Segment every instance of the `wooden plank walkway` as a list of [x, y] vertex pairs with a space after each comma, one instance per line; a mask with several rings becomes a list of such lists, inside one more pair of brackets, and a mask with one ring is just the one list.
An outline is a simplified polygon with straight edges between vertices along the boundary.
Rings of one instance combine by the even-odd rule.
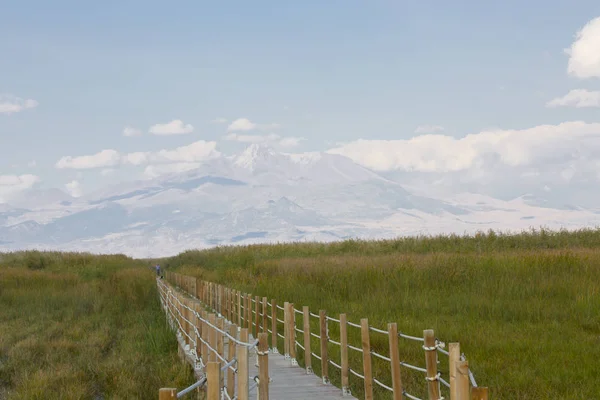
[[[345, 399], [355, 399], [354, 397], [348, 396], [342, 396], [342, 390], [330, 384], [323, 384], [321, 378], [314, 374], [307, 374], [305, 369], [299, 366], [292, 366], [291, 360], [287, 359], [282, 355], [269, 352], [269, 373], [271, 380], [269, 387], [269, 398], [273, 400], [315, 400], [320, 399], [327, 400], [344, 398]], [[252, 351], [253, 355], [250, 358], [250, 376], [258, 375], [258, 370], [256, 366], [256, 353]], [[253, 390], [249, 399], [257, 399], [257, 391]]]
[[[332, 385], [323, 383], [322, 378], [312, 373], [308, 374], [305, 369], [298, 365], [293, 365], [291, 359], [287, 359], [281, 354], [268, 351], [268, 371], [270, 379], [269, 386], [269, 399], [274, 400], [314, 400], [318, 399], [329, 400], [342, 398], [352, 400], [357, 398], [342, 394], [342, 389]], [[194, 367], [194, 374], [198, 380], [205, 375], [202, 365], [196, 362], [196, 354], [186, 341], [182, 330], [178, 328], [176, 334], [179, 344], [180, 356]], [[258, 364], [258, 355], [255, 348], [248, 352], [248, 370], [250, 387], [254, 384], [254, 377], [259, 375]], [[222, 337], [223, 345], [222, 349], [224, 358], [230, 361], [229, 350], [229, 337]], [[216, 314], [223, 319], [223, 329], [228, 332], [233, 324], [218, 313]], [[258, 399], [258, 388], [253, 388], [248, 395], [250, 400]], [[186, 296], [196, 303], [206, 307], [202, 302], [186, 293], [181, 291]], [[228, 374], [226, 370], [222, 374], [225, 387], [227, 387]], [[248, 343], [254, 342], [254, 337], [250, 333]]]
[[[314, 400], [319, 399], [328, 400], [344, 398], [343, 399], [355, 400], [356, 398], [352, 396], [342, 396], [342, 390], [330, 384], [323, 384], [321, 378], [314, 374], [307, 374], [305, 369], [297, 365], [292, 365], [291, 360], [286, 358], [281, 354], [274, 353], [269, 351], [269, 374], [271, 381], [269, 385], [269, 398], [272, 400]], [[255, 351], [249, 351], [249, 377], [258, 376], [257, 358], [258, 356]], [[182, 335], [178, 332], [177, 336], [181, 348], [184, 352], [186, 360], [193, 364], [193, 357], [189, 347], [184, 341]], [[224, 338], [224, 357], [229, 360], [228, 347], [229, 338]], [[257, 400], [258, 389], [256, 388], [249, 393], [249, 400]], [[198, 378], [204, 375], [203, 369], [196, 369], [195, 374]], [[226, 384], [227, 381], [227, 374], [226, 372], [222, 374]], [[231, 323], [227, 322], [225, 324], [228, 330]], [[250, 334], [250, 343], [255, 339]], [[250, 379], [250, 385], [254, 381]]]

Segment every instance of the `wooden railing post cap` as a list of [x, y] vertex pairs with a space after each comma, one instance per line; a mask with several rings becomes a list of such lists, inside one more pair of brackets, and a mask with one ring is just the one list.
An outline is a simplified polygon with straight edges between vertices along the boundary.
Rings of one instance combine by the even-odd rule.
[[176, 399], [177, 397], [177, 389], [175, 388], [163, 388], [159, 389], [159, 400], [165, 400]]

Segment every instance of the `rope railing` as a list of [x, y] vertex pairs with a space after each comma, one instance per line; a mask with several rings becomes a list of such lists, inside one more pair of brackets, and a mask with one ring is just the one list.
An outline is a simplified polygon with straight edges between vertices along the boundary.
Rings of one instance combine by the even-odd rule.
[[[359, 324], [348, 320], [345, 313], [335, 317], [328, 316], [325, 310], [311, 312], [308, 307], [295, 308], [292, 302], [278, 302], [274, 299], [267, 303], [267, 297], [259, 297], [214, 283], [167, 271], [166, 279], [229, 320], [238, 322], [238, 330], [245, 329], [255, 337], [260, 334], [267, 336], [267, 349], [274, 353], [281, 352], [294, 366], [301, 362], [308, 373], [313, 373], [313, 359], [321, 365], [317, 372], [325, 384], [330, 384], [329, 365], [337, 369], [333, 379], [344, 395], [351, 395], [350, 386], [360, 383], [364, 391], [364, 399], [371, 400], [384, 392], [394, 400], [404, 398], [422, 400], [418, 395], [424, 394], [428, 400], [439, 400], [443, 399], [464, 400], [470, 399], [473, 391], [473, 399], [487, 400], [487, 388], [478, 386], [458, 343], [450, 343], [446, 351], [446, 344], [435, 337], [433, 330], [424, 330], [422, 337], [407, 334], [397, 330], [397, 323], [390, 323], [387, 330], [370, 325], [365, 317]], [[410, 350], [411, 362], [402, 359], [398, 343], [400, 339], [422, 343], [418, 346], [424, 355], [425, 366], [420, 366], [412, 360], [417, 349]], [[217, 325], [214, 320], [206, 321], [206, 326], [236, 344], [240, 341]], [[178, 327], [183, 329], [191, 318], [201, 319], [202, 314], [188, 305], [181, 308], [189, 314]], [[406, 375], [409, 383], [416, 381], [410, 374], [417, 376], [421, 374], [423, 386], [411, 388], [409, 393], [403, 384], [402, 376]], [[389, 352], [381, 352], [381, 336], [389, 342]], [[439, 362], [438, 353], [447, 356], [449, 361]], [[330, 323], [333, 328], [334, 336], [330, 337]], [[256, 345], [252, 343], [245, 343], [244, 347]], [[376, 334], [375, 342], [369, 337]], [[350, 332], [348, 327], [359, 329]], [[181, 335], [188, 340], [191, 335]], [[441, 366], [448, 369], [442, 371]]]
[[[170, 326], [177, 332], [180, 348], [180, 355], [191, 364], [197, 377], [197, 382], [178, 392], [170, 388], [159, 389], [159, 399], [181, 398], [195, 391], [204, 390], [208, 400], [219, 400], [223, 398], [242, 400], [247, 399], [250, 392], [258, 388], [261, 399], [268, 398], [269, 377], [268, 372], [268, 335], [264, 333], [258, 334], [258, 339], [250, 340], [248, 329], [229, 323], [229, 332], [225, 325], [225, 313], [223, 308], [219, 310], [213, 309], [207, 304], [212, 304], [223, 307], [224, 303], [221, 298], [212, 298], [205, 304], [206, 298], [199, 298], [189, 291], [189, 287], [178, 286], [183, 290], [178, 290], [162, 280], [157, 278], [158, 291], [162, 307], [165, 311]], [[256, 351], [259, 375], [263, 375], [262, 384], [259, 377], [249, 377], [249, 351]]]

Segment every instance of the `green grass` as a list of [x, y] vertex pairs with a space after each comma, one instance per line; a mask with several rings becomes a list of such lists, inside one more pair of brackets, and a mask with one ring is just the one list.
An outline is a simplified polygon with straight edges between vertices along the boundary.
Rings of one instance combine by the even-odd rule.
[[[575, 232], [541, 230], [512, 235], [501, 235], [491, 232], [468, 237], [453, 236], [425, 237], [371, 242], [353, 241], [331, 244], [295, 244], [220, 248], [204, 251], [190, 251], [169, 259], [158, 260], [168, 269], [214, 281], [257, 295], [293, 302], [297, 309], [306, 304], [314, 313], [323, 308], [333, 317], [344, 311], [354, 323], [367, 316], [371, 325], [385, 329], [388, 322], [397, 322], [400, 331], [420, 337], [425, 329], [434, 329], [437, 337], [445, 342], [459, 341], [480, 386], [489, 386], [492, 399], [571, 399], [594, 398], [600, 393], [598, 370], [600, 355], [600, 230], [583, 230]], [[409, 393], [426, 398], [426, 386], [422, 374], [403, 369], [403, 383]], [[424, 353], [419, 343], [400, 340], [401, 359], [424, 367]], [[389, 385], [389, 368], [383, 361], [373, 360], [375, 376]], [[372, 333], [373, 350], [387, 355], [387, 338]], [[363, 389], [360, 380], [351, 377], [352, 392], [360, 398]], [[361, 372], [360, 354], [350, 351], [352, 368]], [[350, 341], [357, 347], [360, 342], [358, 329], [349, 327]], [[440, 355], [441, 371], [447, 371], [447, 356]], [[339, 361], [335, 346], [330, 345], [329, 350], [334, 360]], [[337, 341], [338, 329], [332, 325], [331, 337]], [[312, 341], [313, 351], [318, 352], [318, 343]], [[339, 378], [333, 374], [332, 381], [339, 385]], [[313, 360], [314, 369], [319, 372], [317, 360]], [[381, 391], [376, 398], [385, 398]]]
[[141, 399], [156, 398], [159, 387], [184, 387], [194, 381], [190, 368], [178, 359], [176, 336], [167, 326], [157, 295], [153, 273], [143, 263], [121, 256], [96, 256], [81, 254], [27, 252], [0, 255], [0, 399]]

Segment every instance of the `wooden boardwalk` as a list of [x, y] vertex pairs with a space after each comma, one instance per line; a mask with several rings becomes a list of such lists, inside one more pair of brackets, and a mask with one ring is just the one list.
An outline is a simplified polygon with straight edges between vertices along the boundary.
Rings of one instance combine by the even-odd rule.
[[[355, 397], [347, 396], [342, 396], [342, 390], [330, 384], [323, 384], [322, 379], [314, 374], [307, 374], [305, 369], [297, 365], [292, 365], [290, 359], [285, 359], [283, 355], [269, 352], [269, 375], [272, 380], [269, 385], [269, 398], [273, 400], [315, 400], [320, 399], [327, 400], [344, 398], [345, 399], [355, 399]], [[253, 352], [250, 358], [250, 376], [258, 375], [258, 369], [256, 366], [256, 353]], [[257, 399], [257, 391], [253, 390], [249, 399]]]
[[[286, 359], [283, 354], [269, 352], [269, 374], [270, 378], [269, 391], [269, 400], [315, 400], [320, 399], [329, 400], [342, 398], [352, 400], [357, 398], [347, 395], [343, 397], [341, 389], [330, 384], [323, 384], [322, 379], [314, 374], [308, 374], [305, 369], [298, 365], [292, 365], [291, 359]], [[178, 331], [177, 336], [184, 357], [191, 365], [195, 364], [189, 345], [185, 343], [184, 338]], [[249, 351], [249, 377], [259, 376], [257, 364], [257, 355], [255, 351]], [[225, 358], [229, 360], [229, 339], [225, 336], [223, 349]], [[258, 400], [258, 389], [250, 390], [249, 400]], [[199, 380], [204, 375], [204, 370], [198, 367], [194, 373]], [[228, 373], [224, 372], [223, 377], [226, 386]], [[225, 321], [226, 330], [231, 325], [230, 321]], [[255, 339], [250, 335], [250, 343]]]

